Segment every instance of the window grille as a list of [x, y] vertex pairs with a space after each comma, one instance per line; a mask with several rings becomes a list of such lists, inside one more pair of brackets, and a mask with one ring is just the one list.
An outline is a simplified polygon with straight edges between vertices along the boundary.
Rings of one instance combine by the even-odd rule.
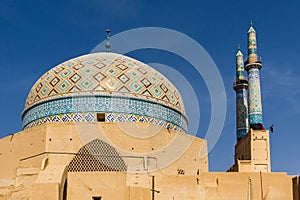
[[112, 146], [99, 139], [96, 139], [87, 144], [79, 150], [79, 151], [69, 164], [68, 169], [69, 172], [82, 172], [103, 171], [126, 171], [127, 169], [126, 165], [122, 158]]

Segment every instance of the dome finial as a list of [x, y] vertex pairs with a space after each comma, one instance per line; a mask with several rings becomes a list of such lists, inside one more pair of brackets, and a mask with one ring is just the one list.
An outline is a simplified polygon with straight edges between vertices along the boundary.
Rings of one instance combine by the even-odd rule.
[[110, 31], [108, 28], [106, 31], [106, 42], [105, 46], [106, 48], [106, 52], [110, 52], [110, 40], [109, 42]]
[[238, 50], [240, 50], [240, 44], [238, 44]]
[[252, 20], [250, 20], [250, 21], [250, 25], [252, 28], [253, 24]]

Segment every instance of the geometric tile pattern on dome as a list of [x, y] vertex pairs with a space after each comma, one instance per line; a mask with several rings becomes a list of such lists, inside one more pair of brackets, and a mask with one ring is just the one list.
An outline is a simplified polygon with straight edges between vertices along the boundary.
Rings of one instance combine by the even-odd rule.
[[107, 52], [84, 55], [67, 61], [55, 67], [42, 76], [34, 85], [29, 93], [26, 101], [25, 110], [34, 104], [50, 98], [62, 96], [71, 96], [74, 94], [102, 94], [123, 95], [147, 99], [151, 99], [176, 109], [184, 113], [184, 107], [179, 93], [175, 87], [167, 78], [151, 67], [141, 62], [123, 55]]
[[[114, 113], [105, 113], [105, 122], [121, 122], [119, 123], [126, 122], [148, 122], [152, 124], [158, 125], [163, 127], [183, 133], [187, 132], [186, 131], [180, 127], [174, 124], [159, 119], [137, 115], [132, 114]], [[58, 123], [67, 122], [97, 122], [97, 113], [93, 113], [89, 112], [90, 113], [76, 113], [62, 114], [45, 117], [39, 119], [34, 121], [27, 124], [24, 128], [25, 129], [31, 128], [45, 123], [55, 123], [60, 122]]]
[[[57, 116], [63, 116], [66, 114], [71, 114], [65, 116], [63, 120], [67, 122], [73, 119], [75, 122], [77, 118], [78, 119], [88, 121], [93, 121], [93, 116], [82, 116], [78, 114], [81, 113], [119, 113], [125, 116], [131, 115], [135, 115], [153, 118], [156, 119], [173, 124], [185, 130], [187, 129], [187, 120], [183, 114], [171, 108], [153, 101], [135, 98], [121, 97], [111, 96], [108, 95], [104, 96], [83, 96], [67, 97], [49, 100], [37, 105], [33, 106], [25, 112], [24, 112], [22, 117], [23, 123], [23, 127], [28, 127], [27, 125], [33, 122], [37, 123], [41, 119], [48, 118], [46, 117], [56, 116], [56, 119], [49, 119], [49, 121], [62, 121]], [[76, 116], [69, 116], [75, 113], [78, 113]]]
[[118, 153], [113, 147], [101, 140], [96, 139], [83, 146], [69, 164], [67, 168], [68, 172], [83, 172], [104, 171], [127, 171], [127, 167], [121, 156]]

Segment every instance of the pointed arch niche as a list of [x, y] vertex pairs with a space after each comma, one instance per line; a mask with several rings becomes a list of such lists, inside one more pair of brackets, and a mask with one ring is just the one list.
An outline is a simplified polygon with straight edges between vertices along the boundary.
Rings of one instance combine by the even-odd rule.
[[126, 164], [116, 150], [110, 145], [100, 139], [96, 139], [83, 146], [72, 160], [68, 166], [68, 172], [87, 172], [108, 171], [126, 171], [127, 169]]
[[119, 199], [126, 194], [125, 186], [126, 184], [126, 177], [127, 167], [124, 161], [116, 149], [107, 143], [99, 139], [95, 139], [82, 147], [70, 162], [66, 168], [67, 174], [67, 178], [64, 185], [65, 185], [63, 192], [63, 200], [74, 199], [90, 199], [90, 200], [97, 199]]

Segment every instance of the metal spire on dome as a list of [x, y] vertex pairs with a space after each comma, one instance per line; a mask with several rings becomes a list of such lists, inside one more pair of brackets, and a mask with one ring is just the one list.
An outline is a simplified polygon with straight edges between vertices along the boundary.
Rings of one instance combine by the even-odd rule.
[[106, 31], [106, 42], [105, 46], [106, 48], [106, 52], [110, 52], [110, 40], [109, 42], [110, 36], [109, 38], [110, 34], [110, 30], [108, 28]]

